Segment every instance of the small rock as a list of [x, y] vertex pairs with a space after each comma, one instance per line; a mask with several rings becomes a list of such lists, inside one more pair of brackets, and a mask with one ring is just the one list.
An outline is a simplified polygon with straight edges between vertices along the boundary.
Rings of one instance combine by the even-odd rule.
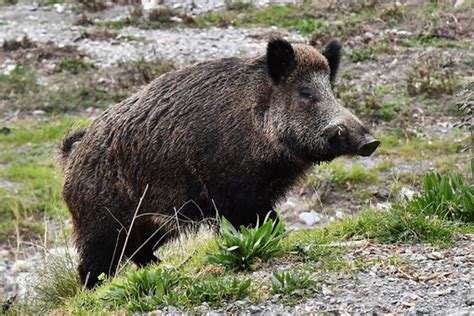
[[334, 296], [334, 293], [329, 289], [325, 286], [324, 287], [323, 285], [322, 290], [323, 295], [328, 296]]
[[443, 290], [433, 292], [432, 295], [437, 296], [444, 296], [452, 293], [455, 292], [454, 288], [450, 287], [447, 288]]
[[1, 134], [8, 135], [9, 135], [11, 131], [10, 128], [4, 127], [3, 127], [1, 131], [3, 133]]
[[443, 259], [447, 256], [446, 255], [445, 253], [437, 252], [433, 252], [428, 254], [425, 256], [429, 259], [434, 260], [438, 260]]
[[351, 290], [356, 288], [355, 284], [354, 284], [350, 283], [352, 284], [347, 284], [346, 287], [347, 289]]
[[474, 306], [474, 295], [470, 295], [472, 296], [468, 296], [465, 301], [466, 305], [470, 306]]
[[27, 270], [28, 268], [28, 263], [24, 260], [16, 260], [13, 267], [13, 271], [18, 272], [23, 272]]
[[465, 1], [463, 0], [457, 0], [454, 5], [454, 8], [457, 9], [461, 7], [463, 5]]
[[263, 309], [260, 307], [255, 305], [251, 305], [249, 308], [250, 312], [253, 313], [257, 313], [261, 311]]
[[65, 8], [64, 4], [56, 3], [55, 5], [54, 3], [54, 7], [56, 11], [56, 12], [60, 13], [64, 12]]
[[35, 116], [41, 116], [46, 114], [46, 112], [42, 110], [35, 110], [31, 113]]
[[9, 75], [16, 67], [16, 64], [9, 64], [11, 65], [7, 65], [4, 72], [5, 75]]
[[315, 212], [313, 211], [309, 212], [304, 212], [300, 213], [299, 217], [306, 225], [311, 226], [312, 226], [318, 222], [322, 221], [321, 220], [321, 216]]
[[414, 195], [416, 193], [415, 191], [411, 189], [406, 187], [402, 187], [400, 191], [400, 195], [401, 197], [405, 197], [411, 199]]

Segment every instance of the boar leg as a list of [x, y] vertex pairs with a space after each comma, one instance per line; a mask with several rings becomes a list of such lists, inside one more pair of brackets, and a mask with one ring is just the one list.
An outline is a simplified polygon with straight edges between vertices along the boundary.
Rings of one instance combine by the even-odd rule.
[[[79, 266], [78, 268], [81, 281], [88, 289], [94, 288], [99, 282], [98, 277], [104, 272], [106, 276], [113, 275], [115, 273], [123, 243], [123, 237], [121, 237], [115, 232], [103, 232], [100, 234], [96, 231], [83, 237], [79, 232], [79, 239], [82, 243], [79, 245], [80, 259]], [[118, 240], [112, 237], [110, 236], [117, 236]]]

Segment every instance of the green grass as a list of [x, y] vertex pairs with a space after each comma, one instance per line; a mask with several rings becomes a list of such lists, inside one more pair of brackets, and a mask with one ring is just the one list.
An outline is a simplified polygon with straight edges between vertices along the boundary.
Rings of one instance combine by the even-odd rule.
[[319, 188], [321, 182], [322, 183], [334, 184], [341, 188], [345, 187], [348, 184], [356, 184], [360, 183], [371, 184], [376, 184], [380, 181], [377, 172], [378, 172], [377, 168], [369, 169], [355, 162], [348, 165], [346, 165], [344, 159], [336, 159], [331, 162], [323, 164], [315, 167], [313, 172], [309, 178], [309, 184]]
[[407, 96], [400, 94], [400, 90], [406, 87], [383, 85], [374, 85], [370, 84], [358, 85], [354, 84], [355, 80], [348, 75], [343, 75], [343, 79], [340, 84], [336, 86], [335, 95], [340, 101], [342, 105], [346, 106], [355, 110], [359, 116], [371, 121], [384, 121], [389, 122], [396, 118], [402, 110], [408, 105], [410, 100]]
[[16, 125], [9, 126], [11, 132], [7, 135], [0, 134], [0, 165], [4, 165], [0, 169], [0, 179], [15, 183], [15, 187], [11, 189], [0, 189], [0, 225], [2, 232], [0, 238], [6, 238], [14, 229], [16, 225], [20, 225], [22, 235], [38, 231], [38, 228], [28, 232], [34, 223], [40, 226], [41, 220], [46, 217], [64, 217], [66, 213], [61, 196], [61, 174], [56, 157], [57, 144], [68, 131], [77, 127], [89, 125], [89, 120], [66, 117], [59, 120], [51, 119], [51, 122], [40, 122], [35, 120], [23, 121]]
[[272, 26], [276, 26], [298, 32], [304, 35], [310, 34], [323, 26], [323, 21], [319, 20], [308, 10], [304, 6], [289, 4], [285, 5], [275, 4], [260, 8], [251, 8], [245, 7], [238, 11], [222, 11], [212, 12], [196, 18], [196, 24], [201, 27], [220, 25], [233, 25], [239, 27]]
[[406, 40], [401, 43], [401, 46], [415, 48], [433, 47], [437, 48], [450, 49], [468, 49], [472, 48], [472, 44], [466, 40], [455, 40], [433, 37], [434, 36], [420, 35], [413, 37]]
[[382, 145], [377, 150], [378, 154], [396, 157], [401, 157], [404, 161], [409, 162], [417, 160], [428, 159], [442, 155], [449, 155], [458, 153], [463, 148], [465, 144], [469, 143], [469, 138], [465, 135], [460, 139], [455, 139], [456, 136], [439, 138], [440, 137], [434, 137], [429, 139], [422, 137], [417, 137], [399, 129], [387, 129], [384, 133], [378, 136]]
[[0, 99], [7, 100], [14, 97], [19, 94], [33, 93], [37, 93], [39, 89], [35, 73], [27, 66], [19, 64], [17, 64], [15, 68], [8, 74], [0, 73]]
[[0, 2], [0, 6], [5, 5], [14, 5], [18, 3], [18, 0], [1, 0]]
[[71, 74], [79, 74], [79, 73], [88, 71], [96, 68], [94, 64], [85, 61], [81, 59], [73, 59], [69, 58], [65, 57], [67, 58], [63, 58], [59, 64], [59, 71], [62, 71], [67, 72]]
[[[236, 1], [223, 10], [210, 12], [198, 16], [194, 19], [184, 16], [178, 11], [167, 9], [160, 9], [151, 12], [147, 18], [143, 13], [134, 13], [125, 19], [117, 21], [109, 21], [98, 24], [102, 27], [117, 30], [129, 25], [145, 28], [190, 27], [196, 26], [201, 27], [218, 26], [223, 27], [231, 25], [238, 27], [263, 27], [274, 26], [298, 32], [303, 35], [308, 35], [315, 32], [326, 33], [332, 33], [335, 27], [327, 22], [328, 18], [321, 19], [318, 13], [329, 8], [313, 3], [305, 2], [297, 5], [293, 4], [273, 4], [263, 7], [255, 7], [250, 4]], [[405, 6], [384, 6], [383, 10], [368, 6], [362, 5], [354, 9], [356, 14], [348, 14], [344, 12], [335, 12], [332, 20], [342, 21], [346, 24], [360, 24], [372, 19], [382, 19], [391, 27], [400, 23], [407, 18]], [[352, 31], [352, 26], [340, 33], [334, 32], [333, 37], [343, 38]], [[180, 16], [185, 23], [177, 23], [171, 20], [171, 16]], [[379, 51], [378, 47], [374, 52]]]
[[[6, 103], [10, 108], [22, 110], [42, 110], [52, 113], [58, 113], [83, 109], [90, 107], [99, 108], [105, 108], [125, 98], [129, 94], [125, 91], [110, 91], [104, 87], [91, 82], [88, 74], [74, 80], [58, 87], [48, 87], [40, 85], [37, 81], [37, 76], [28, 66], [24, 65], [18, 64], [10, 74], [0, 74], [0, 99], [6, 100]], [[61, 62], [60, 67], [61, 70], [76, 74], [80, 72], [92, 69], [93, 67], [87, 63], [66, 59]]]
[[34, 277], [30, 277], [28, 281], [30, 285], [28, 289], [28, 301], [20, 306], [15, 306], [14, 312], [22, 312], [26, 314], [32, 314], [45, 313], [61, 306], [66, 298], [72, 297], [81, 291], [79, 284], [79, 276], [76, 270], [77, 259], [69, 251], [65, 251], [69, 248], [60, 248], [66, 250], [55, 253], [47, 253], [44, 259], [44, 263], [37, 266], [34, 271]]

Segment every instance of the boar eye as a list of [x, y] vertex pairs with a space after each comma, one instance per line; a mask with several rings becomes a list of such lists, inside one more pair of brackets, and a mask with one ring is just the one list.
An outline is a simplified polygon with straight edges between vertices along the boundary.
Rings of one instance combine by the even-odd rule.
[[301, 98], [314, 102], [317, 102], [318, 100], [318, 98], [314, 95], [310, 91], [306, 89], [303, 89], [299, 91], [299, 94]]

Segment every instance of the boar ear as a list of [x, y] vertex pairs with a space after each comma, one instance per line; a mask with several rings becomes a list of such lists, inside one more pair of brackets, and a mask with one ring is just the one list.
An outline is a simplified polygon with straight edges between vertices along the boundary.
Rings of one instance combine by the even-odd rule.
[[295, 54], [293, 48], [289, 42], [285, 40], [276, 38], [270, 40], [267, 46], [267, 64], [268, 70], [273, 82], [277, 84], [281, 83], [285, 78], [287, 78], [296, 66], [296, 61]]
[[331, 86], [334, 86], [335, 81], [340, 62], [342, 45], [341, 44], [338, 40], [331, 40], [325, 47], [322, 52], [323, 56], [324, 55], [328, 62], [330, 70], [330, 78]]

